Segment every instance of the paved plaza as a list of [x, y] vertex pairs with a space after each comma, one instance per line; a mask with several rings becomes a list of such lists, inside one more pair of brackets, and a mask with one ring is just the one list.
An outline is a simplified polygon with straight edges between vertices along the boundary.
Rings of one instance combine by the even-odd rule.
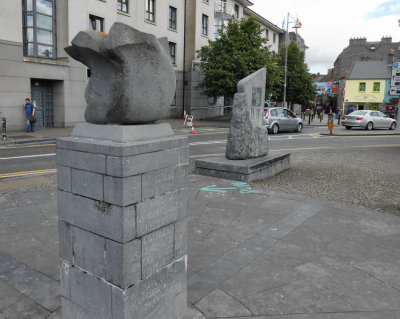
[[[250, 184], [189, 174], [186, 184], [188, 197], [188, 302], [210, 319], [246, 319], [400, 319], [400, 231], [398, 173], [399, 148], [394, 147], [304, 151], [292, 152], [291, 169], [267, 180]], [[58, 233], [56, 175], [52, 174], [21, 179], [5, 180], [0, 183], [0, 319], [60, 319]]]

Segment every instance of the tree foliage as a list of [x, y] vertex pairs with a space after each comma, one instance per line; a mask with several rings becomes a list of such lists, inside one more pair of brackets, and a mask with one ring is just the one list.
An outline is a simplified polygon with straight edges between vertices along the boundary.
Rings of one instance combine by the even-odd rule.
[[[287, 80], [286, 99], [290, 105], [295, 103], [303, 105], [308, 105], [310, 100], [311, 101], [315, 99], [315, 89], [313, 86], [313, 76], [309, 73], [307, 64], [305, 62], [305, 52], [301, 50], [296, 43], [293, 41], [288, 45], [287, 64]], [[282, 46], [279, 52], [278, 64], [283, 67], [285, 63], [285, 46]], [[283, 88], [278, 94], [278, 99], [283, 101]]]
[[[280, 68], [276, 63], [275, 58], [266, 45], [267, 40], [261, 36], [262, 29], [254, 17], [251, 17], [239, 20], [233, 19], [228, 20], [228, 24], [224, 26], [219, 32], [219, 38], [214, 41], [209, 41], [208, 46], [204, 46], [197, 52], [200, 60], [199, 66], [204, 75], [204, 79], [201, 85], [205, 94], [209, 96], [216, 96], [233, 97], [236, 92], [238, 81], [263, 67], [267, 67], [267, 82], [271, 81], [271, 78], [278, 77], [281, 72]], [[274, 86], [270, 82], [267, 86], [267, 93], [272, 92]]]

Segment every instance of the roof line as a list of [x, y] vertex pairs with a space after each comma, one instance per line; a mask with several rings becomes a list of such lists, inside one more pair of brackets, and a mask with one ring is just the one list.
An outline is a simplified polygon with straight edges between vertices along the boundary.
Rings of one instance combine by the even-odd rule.
[[276, 32], [281, 33], [285, 33], [285, 31], [274, 24], [256, 12], [247, 7], [245, 7], [244, 10], [248, 13], [255, 16], [258, 20], [262, 22], [266, 25], [270, 27], [270, 28], [275, 30]]

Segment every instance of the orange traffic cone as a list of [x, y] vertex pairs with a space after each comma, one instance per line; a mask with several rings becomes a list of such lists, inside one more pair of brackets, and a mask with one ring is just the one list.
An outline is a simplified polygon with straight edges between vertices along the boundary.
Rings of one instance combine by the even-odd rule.
[[190, 134], [195, 134], [194, 125], [193, 123], [192, 126]]
[[187, 114], [186, 109], [185, 107], [184, 110], [184, 114], [183, 118], [186, 119]]

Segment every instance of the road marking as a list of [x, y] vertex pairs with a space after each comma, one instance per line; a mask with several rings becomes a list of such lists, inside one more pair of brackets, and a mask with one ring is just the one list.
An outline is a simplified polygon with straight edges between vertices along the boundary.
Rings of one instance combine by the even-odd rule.
[[204, 191], [221, 193], [225, 193], [229, 190], [240, 190], [240, 193], [248, 194], [253, 193], [259, 193], [259, 191], [257, 190], [252, 189], [252, 188], [248, 183], [240, 182], [232, 182], [233, 187], [215, 187], [218, 185], [211, 185], [201, 188], [200, 187], [200, 191]]
[[28, 171], [16, 172], [10, 173], [0, 174], [0, 179], [15, 177], [17, 177], [33, 175], [45, 174], [54, 173], [56, 172], [56, 169], [47, 169], [45, 170]]
[[[229, 131], [227, 130], [225, 131], [212, 132], [208, 133], [195, 133], [195, 135], [209, 135], [224, 134], [229, 133]], [[179, 136], [193, 136], [193, 134], [189, 134], [191, 133], [187, 134], [183, 134]]]
[[227, 140], [219, 140], [215, 141], [206, 141], [194, 142], [188, 144], [191, 146], [201, 145], [218, 144], [223, 144], [227, 143]]
[[57, 153], [52, 153], [48, 154], [44, 154], [30, 155], [23, 156], [11, 157], [0, 158], [0, 160], [18, 159], [27, 158], [45, 157], [53, 156], [57, 155], [55, 154]]
[[26, 148], [43, 147], [54, 146], [57, 144], [53, 143], [55, 144], [41, 144], [33, 145], [17, 146], [6, 146], [0, 147], [0, 149], [15, 149], [22, 148]]

